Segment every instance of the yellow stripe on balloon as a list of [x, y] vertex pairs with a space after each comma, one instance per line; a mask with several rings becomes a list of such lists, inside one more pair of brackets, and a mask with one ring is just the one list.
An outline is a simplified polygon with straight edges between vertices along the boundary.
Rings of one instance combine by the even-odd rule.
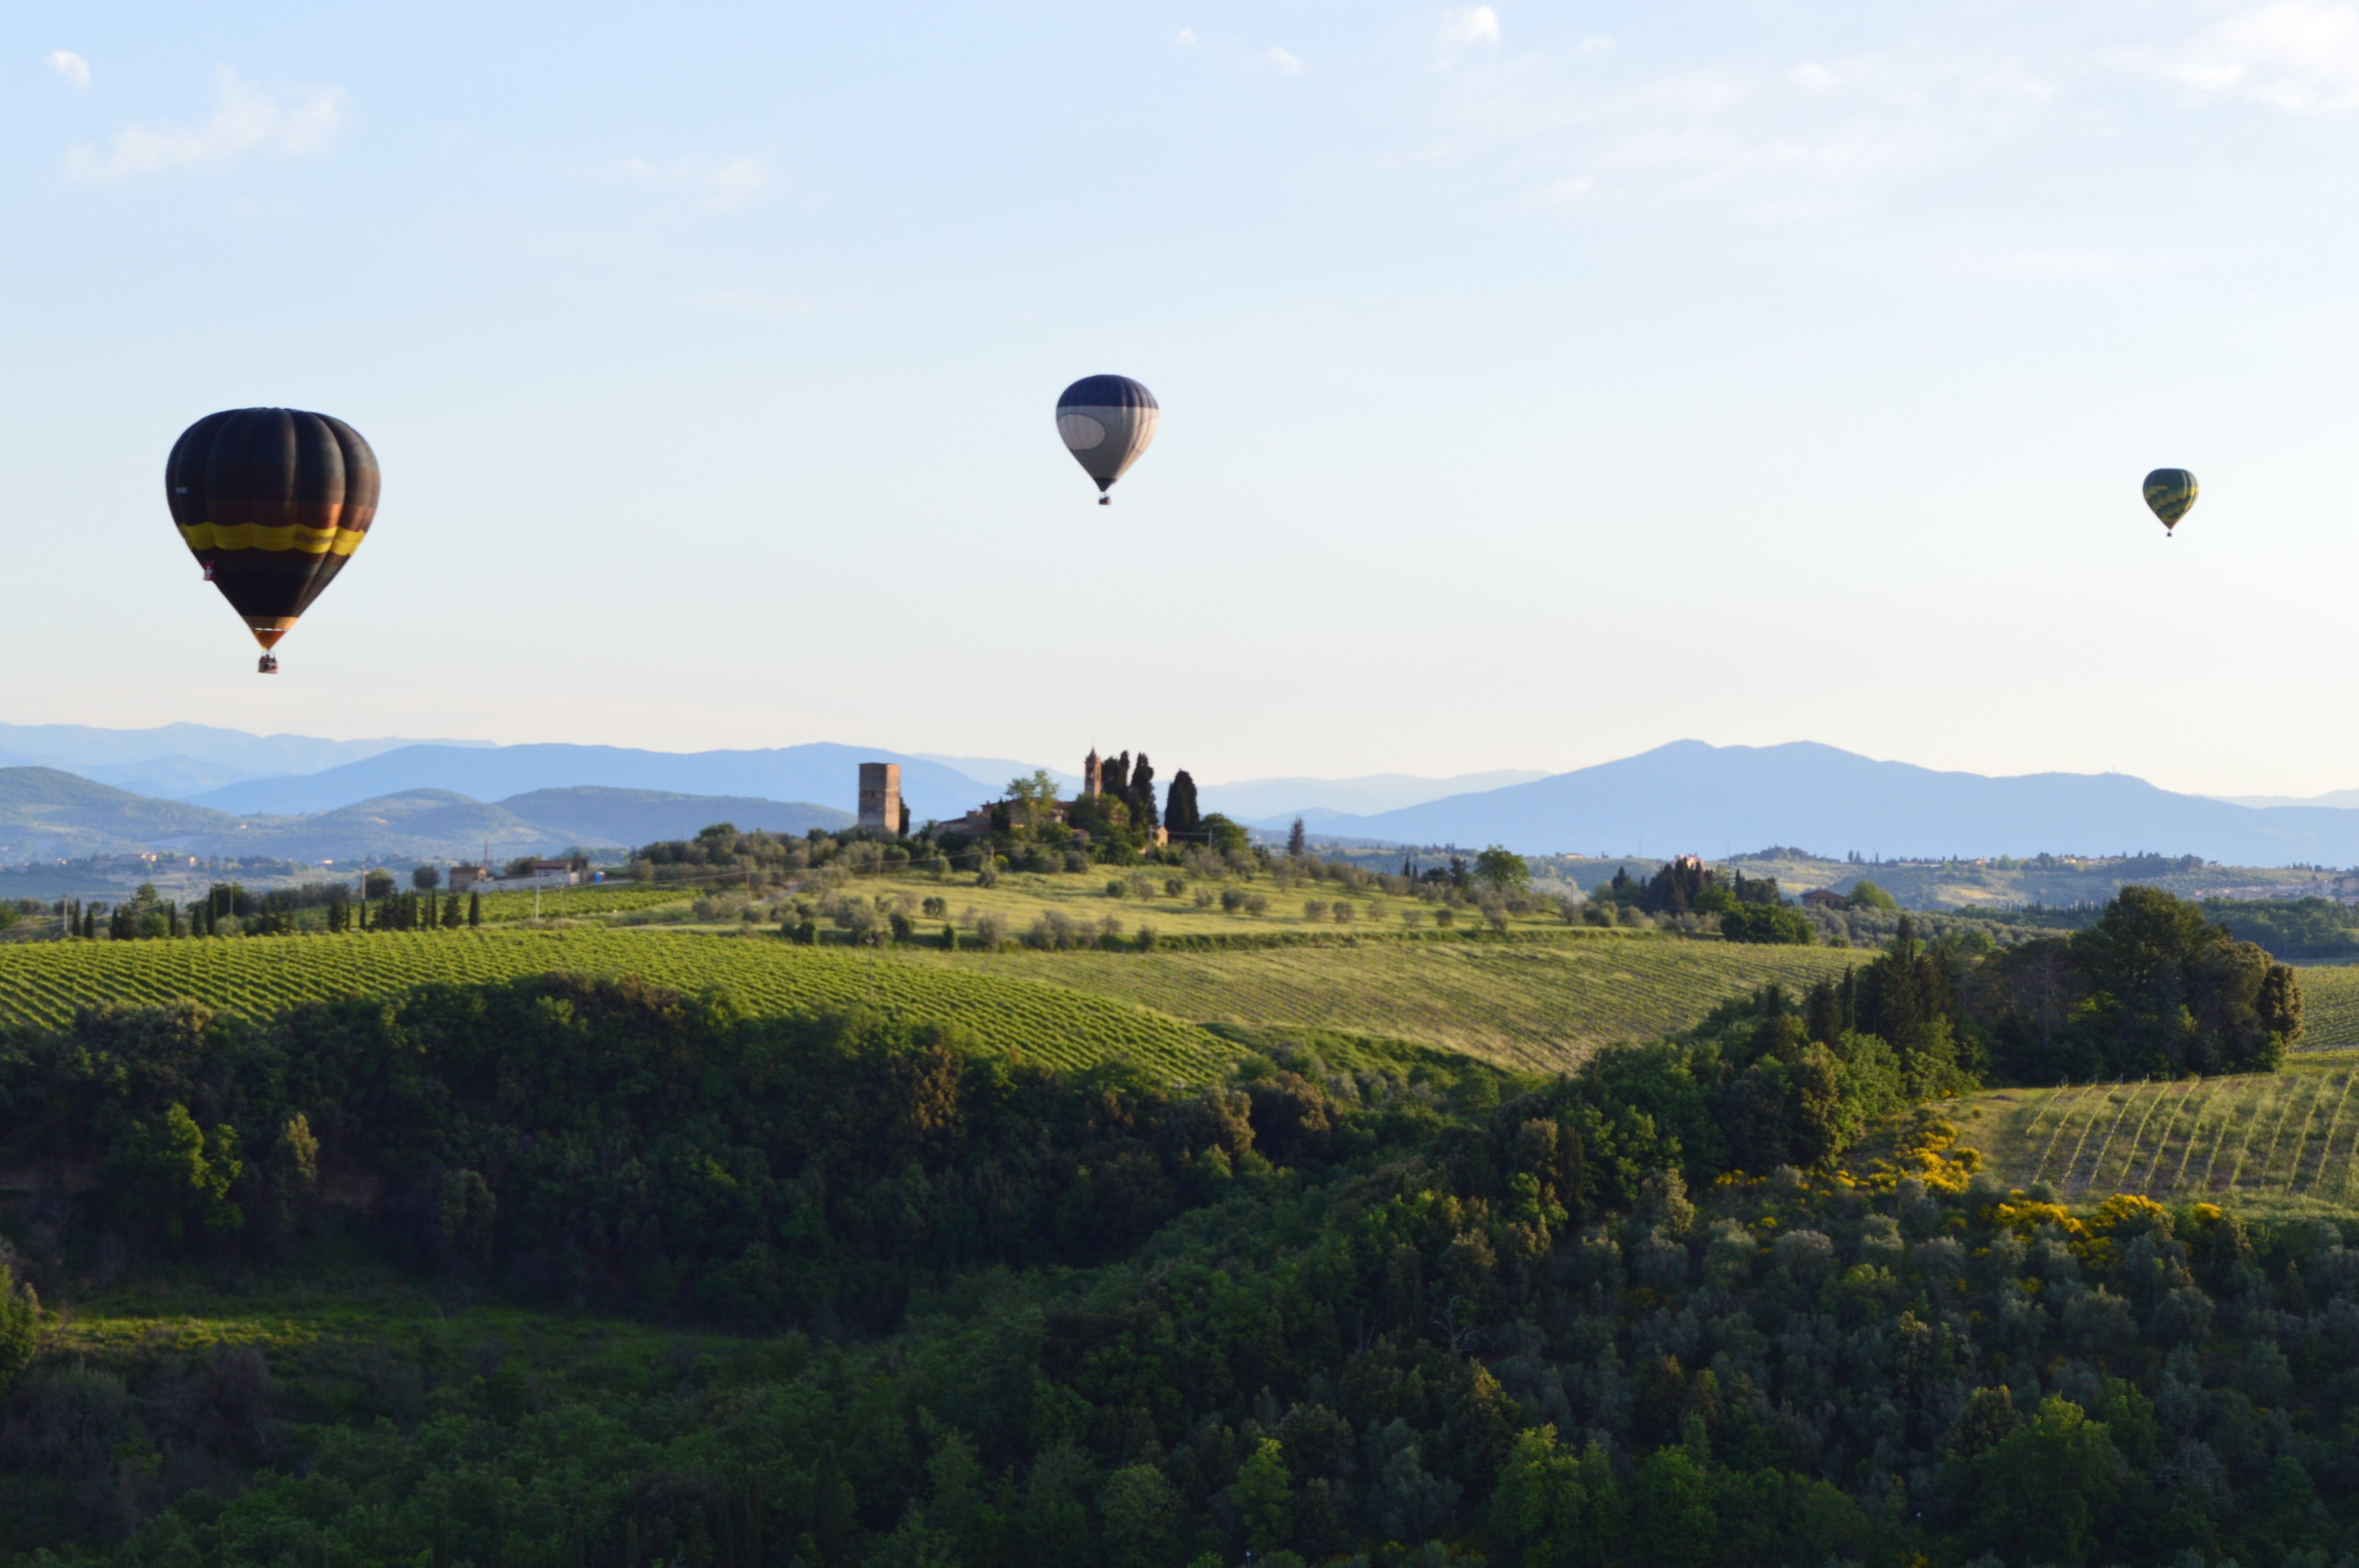
[[314, 555], [331, 553], [346, 557], [357, 550], [367, 531], [307, 527], [300, 525], [217, 524], [207, 521], [179, 529], [192, 551], [256, 549], [271, 552], [297, 550]]

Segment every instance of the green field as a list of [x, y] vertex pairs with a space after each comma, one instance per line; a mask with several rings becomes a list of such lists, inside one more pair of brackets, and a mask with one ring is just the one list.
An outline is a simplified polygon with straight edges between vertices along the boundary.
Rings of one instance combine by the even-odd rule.
[[2279, 1074], [1987, 1092], [1949, 1107], [1964, 1141], [1981, 1150], [2001, 1179], [2016, 1188], [2045, 1184], [2064, 1202], [2092, 1200], [2118, 1192], [2142, 1194], [2157, 1199], [2255, 1198], [2345, 1206], [2359, 1196], [2359, 1099], [2353, 1094], [2359, 1053], [2322, 1052], [2296, 1058]]
[[1798, 988], [1863, 960], [1857, 951], [1748, 945], [1602, 934], [1555, 942], [1372, 942], [1362, 945], [1127, 954], [1093, 952], [968, 954], [911, 952], [917, 965], [978, 974], [1017, 975], [1203, 1022], [1297, 1025], [1355, 1030], [1439, 1045], [1524, 1069], [1563, 1069], [1602, 1042], [1657, 1036], [1691, 1026], [1719, 1001], [1774, 979]]
[[880, 959], [856, 951], [798, 948], [772, 939], [661, 931], [550, 930], [450, 932], [35, 944], [0, 950], [0, 1022], [55, 1024], [98, 1001], [152, 1006], [188, 997], [217, 1011], [259, 1017], [321, 998], [387, 994], [418, 984], [482, 982], [554, 971], [638, 976], [684, 990], [723, 988], [751, 1009], [781, 1014], [868, 1003], [921, 1022], [960, 1022], [994, 1046], [1015, 1045], [1051, 1065], [1072, 1068], [1119, 1055], [1191, 1079], [1216, 1075], [1236, 1052], [1199, 1027], [1140, 1008], [1007, 974], [973, 974]]
[[487, 923], [534, 919], [576, 919], [617, 914], [689, 901], [708, 889], [680, 884], [649, 886], [628, 883], [546, 890], [537, 895], [528, 891], [490, 892], [481, 897], [481, 917]]
[[1324, 946], [1213, 951], [950, 953], [917, 945], [872, 952], [791, 946], [769, 935], [654, 930], [490, 930], [343, 936], [27, 944], [0, 948], [0, 1022], [53, 1025], [100, 1001], [152, 1006], [188, 997], [216, 1010], [259, 1017], [321, 997], [387, 994], [419, 983], [493, 980], [549, 971], [637, 975], [689, 991], [722, 986], [758, 1011], [788, 1012], [867, 1002], [924, 1021], [963, 1021], [992, 1045], [1011, 1045], [1060, 1066], [1125, 1055], [1192, 1078], [1215, 1072], [1236, 1054], [1201, 1024], [1294, 1025], [1344, 1030], [1452, 1048], [1523, 1069], [1564, 1069], [1602, 1042], [1661, 1035], [1695, 1024], [1715, 1003], [1774, 978], [1797, 987], [1861, 961], [1856, 951], [1731, 945], [1648, 935], [1567, 932], [1547, 942], [1369, 941]]

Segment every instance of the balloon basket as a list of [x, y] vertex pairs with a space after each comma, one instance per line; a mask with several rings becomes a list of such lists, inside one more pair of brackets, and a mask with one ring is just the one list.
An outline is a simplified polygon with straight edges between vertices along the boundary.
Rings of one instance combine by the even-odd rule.
[[1101, 506], [1110, 506], [1110, 496], [1101, 496], [1098, 500], [1097, 504]]
[[257, 667], [259, 673], [267, 675], [278, 673], [278, 661], [274, 655], [266, 653], [260, 657]]

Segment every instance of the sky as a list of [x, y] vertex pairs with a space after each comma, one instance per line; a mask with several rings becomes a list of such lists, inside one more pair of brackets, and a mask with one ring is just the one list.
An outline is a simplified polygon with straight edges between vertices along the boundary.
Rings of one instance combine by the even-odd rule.
[[[1094, 742], [1219, 778], [1585, 766], [1684, 736], [1745, 745], [1813, 739], [1884, 758], [1989, 773], [2121, 770], [2183, 790], [2303, 795], [2359, 785], [2359, 727], [2343, 721], [2359, 344], [2359, 6], [2326, 0], [1416, 6], [1314, 3], [938, 6], [18, 4], [0, 13], [0, 474], [16, 513], [3, 720], [708, 748], [818, 742], [1070, 762]], [[368, 436], [386, 477], [370, 543], [286, 642], [276, 679], [170, 529], [160, 468], [178, 431], [210, 410], [264, 404], [331, 412]], [[1072, 379], [1110, 370], [1155, 390], [1162, 431], [1104, 509], [1054, 433], [1054, 397]], [[2203, 498], [2168, 539], [2138, 490], [2156, 465], [2193, 469]]]

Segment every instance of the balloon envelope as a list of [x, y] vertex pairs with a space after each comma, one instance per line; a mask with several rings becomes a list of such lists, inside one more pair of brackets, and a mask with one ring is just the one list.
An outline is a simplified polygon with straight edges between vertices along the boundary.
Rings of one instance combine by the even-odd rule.
[[1146, 388], [1135, 380], [1117, 375], [1094, 375], [1072, 383], [1058, 399], [1056, 427], [1066, 446], [1103, 493], [1136, 461], [1154, 439], [1159, 420], [1159, 405]]
[[167, 463], [168, 504], [182, 538], [264, 649], [269, 649], [323, 591], [365, 538], [379, 500], [380, 474], [375, 453], [350, 426], [323, 414], [276, 408], [249, 408], [211, 414], [190, 427], [174, 445]]
[[2151, 472], [2143, 481], [2142, 493], [2147, 503], [2168, 531], [2195, 505], [2199, 489], [2196, 478], [2189, 471], [2178, 468], [2162, 468]]

